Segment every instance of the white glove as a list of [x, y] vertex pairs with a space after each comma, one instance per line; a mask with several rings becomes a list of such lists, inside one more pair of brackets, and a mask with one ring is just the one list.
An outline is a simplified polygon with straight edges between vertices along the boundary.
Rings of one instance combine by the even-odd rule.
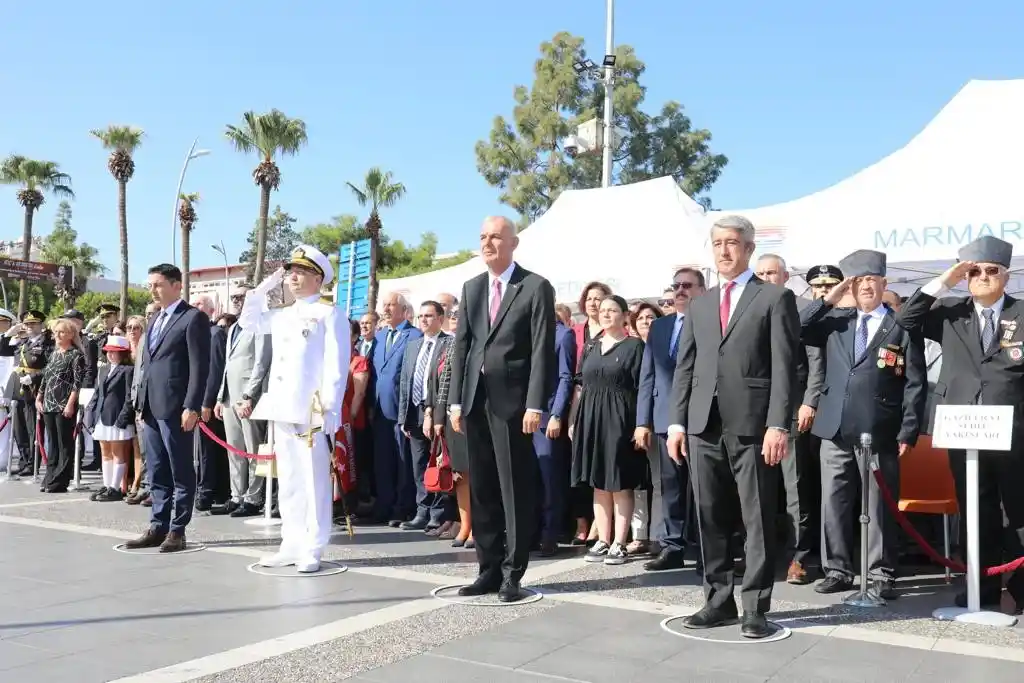
[[265, 278], [263, 282], [255, 288], [252, 293], [265, 296], [273, 289], [283, 282], [286, 272], [283, 267], [278, 269]]
[[28, 386], [32, 384], [32, 377], [29, 375], [23, 375], [19, 380], [20, 384], [24, 386]]
[[322, 429], [323, 433], [333, 439], [334, 436], [341, 426], [341, 418], [339, 414], [334, 412], [324, 412], [322, 416], [323, 425]]

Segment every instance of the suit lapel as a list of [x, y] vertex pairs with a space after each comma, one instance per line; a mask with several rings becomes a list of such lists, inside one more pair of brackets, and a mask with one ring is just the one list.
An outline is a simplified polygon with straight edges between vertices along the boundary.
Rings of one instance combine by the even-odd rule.
[[[493, 337], [516, 297], [521, 290], [521, 282], [523, 278], [523, 269], [516, 265], [512, 273], [507, 286], [503, 292], [500, 306], [494, 321], [490, 326], [488, 340]], [[485, 296], [485, 308], [489, 314], [489, 301]], [[485, 282], [489, 281], [488, 277]]]
[[[1012, 297], [1005, 295], [1002, 309], [999, 320], [996, 324], [995, 337], [989, 349], [985, 353], [981, 355], [982, 361], [995, 356], [1002, 348], [1001, 344], [1008, 325], [1011, 321], [1017, 321], [1020, 314], [1018, 307], [1016, 306], [1017, 300]], [[980, 329], [978, 336], [980, 340]], [[980, 350], [980, 341], [978, 345]]]
[[858, 319], [855, 311], [851, 311], [849, 315], [849, 322], [846, 328], [838, 337], [842, 346], [851, 368], [855, 365], [855, 337], [857, 330]]
[[185, 311], [191, 307], [183, 299], [176, 307], [173, 312], [165, 322], [162, 329], [159, 331], [159, 335], [154, 344], [150, 353], [151, 357], [157, 351], [167, 337], [169, 333], [182, 317]]
[[866, 360], [874, 358], [879, 347], [883, 343], [894, 326], [894, 318], [887, 308], [886, 313], [883, 317], [879, 327], [874, 335], [868, 342], [864, 355], [859, 361], [855, 360], [854, 365], [855, 367]]
[[116, 373], [120, 372], [120, 365], [108, 365], [108, 370], [103, 382], [104, 387], [109, 384], [112, 379]]
[[958, 319], [953, 321], [952, 327], [961, 338], [968, 350], [972, 359], [976, 362], [980, 362], [982, 356], [981, 351], [980, 331], [976, 313], [972, 301], [969, 299], [963, 303], [963, 310], [961, 315]]
[[[734, 310], [730, 316], [728, 324], [722, 339], [722, 343], [727, 339], [736, 325], [738, 320], [752, 301], [760, 292], [760, 286], [762, 281], [754, 276], [747, 283], [743, 288], [742, 292]], [[721, 292], [719, 291], [717, 299], [720, 307], [721, 305]]]
[[387, 336], [385, 334], [385, 362], [387, 362], [393, 357], [401, 339], [402, 339], [408, 328], [404, 322], [397, 326], [389, 349], [386, 342]]
[[234, 351], [237, 345], [242, 332], [237, 323], [233, 324], [228, 333], [229, 337], [228, 355], [230, 356]]

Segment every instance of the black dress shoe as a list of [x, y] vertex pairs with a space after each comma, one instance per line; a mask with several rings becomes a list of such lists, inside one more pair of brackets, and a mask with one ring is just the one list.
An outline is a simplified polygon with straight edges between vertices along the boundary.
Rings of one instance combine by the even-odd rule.
[[767, 623], [766, 617], [762, 614], [754, 612], [745, 612], [741, 620], [741, 635], [746, 638], [755, 639], [761, 639], [769, 636], [772, 632]]
[[698, 612], [682, 620], [683, 626], [690, 629], [707, 629], [730, 625], [736, 622], [738, 616], [734, 606], [733, 609], [714, 608], [710, 606], [706, 606]]
[[509, 578], [503, 581], [498, 591], [498, 597], [500, 602], [507, 603], [517, 602], [526, 596], [521, 590], [519, 581]]
[[462, 587], [458, 591], [458, 595], [464, 597], [472, 597], [484, 595], [497, 592], [503, 584], [499, 581], [497, 581], [488, 575], [480, 574], [473, 583]]
[[414, 520], [403, 522], [398, 527], [403, 530], [420, 531], [427, 529], [429, 521], [425, 519], [414, 518]]
[[557, 554], [559, 548], [557, 542], [548, 540], [549, 541], [542, 541], [539, 546], [537, 552], [540, 557], [545, 558], [550, 558]]
[[822, 594], [831, 594], [848, 591], [853, 588], [853, 584], [850, 579], [834, 575], [829, 575], [814, 587], [815, 592]]
[[683, 552], [678, 550], [667, 550], [662, 550], [657, 557], [644, 563], [643, 568], [646, 571], [661, 571], [684, 568], [685, 564], [684, 559]]
[[222, 516], [229, 515], [239, 508], [239, 504], [232, 500], [229, 501], [221, 505], [215, 505], [211, 506], [210, 511], [211, 515]]
[[402, 520], [392, 519], [387, 522], [388, 526], [392, 528], [398, 528], [405, 522]]
[[197, 501], [194, 506], [195, 512], [210, 512], [213, 506], [210, 502], [202, 501]]
[[260, 515], [260, 506], [251, 503], [244, 502], [228, 514], [232, 518], [254, 517]]
[[896, 589], [894, 581], [888, 580], [876, 579], [871, 582], [873, 590], [878, 596], [884, 600], [897, 600], [900, 596]]

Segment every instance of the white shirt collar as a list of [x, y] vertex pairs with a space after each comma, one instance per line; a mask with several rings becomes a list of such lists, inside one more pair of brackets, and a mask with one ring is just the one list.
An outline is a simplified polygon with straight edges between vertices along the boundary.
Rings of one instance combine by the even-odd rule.
[[429, 335], [424, 333], [424, 337], [423, 337], [425, 342], [429, 341], [433, 342], [437, 340], [441, 333], [442, 332], [438, 332], [438, 333], [433, 335]]
[[[1005, 303], [1005, 293], [1001, 298], [991, 305], [989, 308], [994, 311], [994, 319], [998, 320], [1000, 316]], [[983, 317], [983, 311], [985, 307], [976, 301], [974, 301], [974, 306], [976, 313], [979, 317]]]
[[161, 315], [170, 316], [184, 300], [178, 299], [171, 304], [164, 308], [157, 316]]
[[748, 268], [748, 269], [741, 273], [731, 280], [724, 280], [720, 283], [723, 287], [727, 282], [733, 282], [737, 286], [746, 286], [754, 275], [752, 270]]
[[861, 311], [863, 310], [858, 309], [858, 319], [865, 317], [879, 318], [884, 317], [886, 313], [886, 309], [884, 305], [879, 305], [877, 308], [869, 312]]
[[504, 271], [500, 275], [496, 276], [489, 271], [488, 273], [489, 279], [489, 286], [493, 288], [493, 284], [496, 279], [502, 282], [504, 292], [505, 285], [506, 287], [510, 280], [516, 266], [514, 260], [509, 267]]

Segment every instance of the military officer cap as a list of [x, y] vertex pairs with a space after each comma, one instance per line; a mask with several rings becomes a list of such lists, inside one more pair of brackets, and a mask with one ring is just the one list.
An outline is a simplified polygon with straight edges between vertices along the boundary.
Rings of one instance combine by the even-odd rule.
[[834, 285], [839, 283], [844, 279], [843, 272], [837, 267], [833, 265], [820, 265], [814, 267], [809, 270], [805, 279], [808, 284], [813, 286], [826, 285], [830, 284]]
[[883, 278], [886, 274], [886, 253], [869, 250], [859, 250], [852, 253], [840, 261], [840, 269], [849, 277], [877, 276]]
[[97, 306], [96, 311], [95, 310], [96, 315], [116, 314], [120, 313], [120, 309], [117, 305], [109, 303], [104, 303]]
[[78, 310], [73, 308], [65, 311], [59, 318], [66, 319], [72, 319], [82, 321], [84, 321], [84, 315]]
[[959, 250], [958, 256], [960, 261], [967, 261], [998, 264], [1006, 268], [1010, 268], [1013, 248], [1010, 243], [992, 236], [983, 236], [971, 242]]
[[7, 320], [13, 322], [17, 319], [15, 315], [9, 311], [3, 308], [0, 308], [0, 319]]
[[28, 310], [22, 315], [22, 323], [43, 323], [45, 320], [45, 315], [41, 312], [37, 310]]
[[289, 259], [285, 262], [284, 266], [285, 270], [289, 270], [293, 266], [300, 266], [310, 269], [319, 274], [323, 277], [323, 284], [328, 285], [333, 281], [334, 275], [334, 270], [328, 258], [319, 250], [309, 245], [299, 245], [292, 253]]

